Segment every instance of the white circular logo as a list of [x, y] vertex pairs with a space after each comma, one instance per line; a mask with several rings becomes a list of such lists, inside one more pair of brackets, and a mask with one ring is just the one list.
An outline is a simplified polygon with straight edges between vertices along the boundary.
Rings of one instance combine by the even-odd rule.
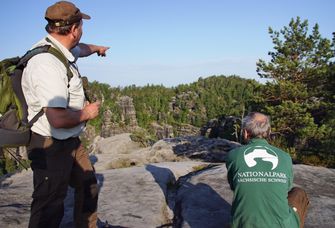
[[[277, 167], [278, 163], [278, 156], [274, 151], [269, 148], [265, 147], [257, 147], [255, 148], [249, 148], [244, 151], [244, 159], [248, 167], [253, 167], [258, 164], [257, 163], [256, 158], [259, 158], [263, 161], [272, 163], [272, 169], [270, 170], [274, 170]], [[252, 153], [248, 151], [252, 150], [253, 149]]]

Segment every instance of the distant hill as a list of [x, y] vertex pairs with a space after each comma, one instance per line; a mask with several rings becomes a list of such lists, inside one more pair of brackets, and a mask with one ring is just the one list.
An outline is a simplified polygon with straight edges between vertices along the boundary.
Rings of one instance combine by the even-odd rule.
[[90, 95], [95, 99], [99, 99], [104, 101], [104, 109], [110, 109], [113, 113], [113, 120], [118, 121], [122, 119], [120, 115], [121, 111], [116, 105], [118, 97], [125, 96], [132, 97], [135, 108], [138, 125], [145, 128], [153, 121], [172, 125], [177, 124], [190, 124], [194, 126], [200, 127], [209, 120], [224, 115], [242, 116], [245, 110], [252, 109], [252, 99], [259, 93], [262, 85], [254, 80], [246, 79], [236, 76], [221, 76], [212, 76], [205, 78], [199, 78], [198, 81], [190, 84], [183, 84], [176, 87], [168, 88], [157, 85], [149, 85], [141, 87], [134, 86], [130, 86], [122, 88], [118, 87], [114, 88], [106, 84], [102, 84], [95, 81], [90, 84], [91, 88]]
[[270, 115], [273, 134], [272, 143], [290, 153], [294, 160], [306, 164], [311, 164], [329, 167], [335, 167], [335, 143], [333, 139], [335, 135], [335, 129], [334, 104], [323, 97], [309, 96], [304, 91], [304, 97], [299, 96], [295, 97], [294, 93], [301, 90], [300, 86], [295, 88], [293, 83], [289, 87], [273, 82], [262, 84], [254, 80], [243, 78], [235, 75], [231, 76], [220, 75], [200, 78], [195, 82], [188, 84], [184, 84], [169, 88], [159, 85], [148, 85], [140, 87], [135, 86], [119, 87], [114, 87], [94, 81], [90, 85], [90, 95], [94, 100], [98, 99], [104, 101], [100, 117], [88, 123], [93, 129], [88, 141], [92, 141], [95, 135], [106, 137], [121, 133], [133, 132], [137, 129], [142, 128], [136, 136], [144, 141], [155, 141], [161, 138], [200, 134], [201, 128], [210, 126], [214, 123], [216, 128], [225, 128], [226, 118], [232, 117], [236, 120], [226, 132], [211, 134], [215, 137], [221, 137], [231, 140], [238, 139], [239, 124], [242, 117], [251, 111], [259, 111]]

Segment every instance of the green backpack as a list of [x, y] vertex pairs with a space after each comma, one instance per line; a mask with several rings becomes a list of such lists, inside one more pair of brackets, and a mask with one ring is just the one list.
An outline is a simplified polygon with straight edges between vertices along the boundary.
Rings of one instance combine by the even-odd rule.
[[65, 66], [67, 70], [68, 82], [73, 77], [72, 73], [70, 69], [70, 64], [65, 56], [57, 49], [49, 45], [37, 47], [27, 52], [24, 56], [5, 59], [0, 62], [0, 147], [16, 147], [29, 145], [31, 133], [30, 127], [34, 124], [43, 113], [43, 109], [31, 119], [33, 120], [28, 121], [28, 107], [24, 97], [21, 85], [22, 73], [28, 62], [35, 55], [42, 53], [49, 53], [57, 57]]

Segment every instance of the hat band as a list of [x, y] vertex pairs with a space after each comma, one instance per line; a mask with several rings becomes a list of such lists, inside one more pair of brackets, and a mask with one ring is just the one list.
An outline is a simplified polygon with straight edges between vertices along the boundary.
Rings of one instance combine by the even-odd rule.
[[57, 27], [62, 27], [70, 25], [80, 21], [82, 18], [82, 16], [80, 15], [76, 15], [78, 16], [74, 16], [68, 20], [56, 20], [58, 21], [47, 19], [49, 18], [44, 18], [49, 22], [47, 23], [52, 24]]

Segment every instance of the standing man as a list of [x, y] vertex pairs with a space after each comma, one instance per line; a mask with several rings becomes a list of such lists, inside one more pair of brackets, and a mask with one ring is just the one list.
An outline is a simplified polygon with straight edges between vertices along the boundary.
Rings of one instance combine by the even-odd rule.
[[108, 47], [79, 43], [83, 30], [83, 20], [91, 17], [83, 13], [72, 3], [65, 1], [60, 1], [47, 8], [45, 15], [47, 22], [46, 29], [48, 35], [33, 47], [50, 45], [59, 51], [67, 59], [72, 76], [69, 81], [67, 74], [67, 68], [60, 59], [49, 53], [38, 54], [31, 58], [23, 72], [22, 81], [22, 87], [28, 106], [29, 119], [33, 118], [41, 109], [45, 112], [32, 126], [32, 136], [30, 145], [28, 149], [28, 156], [31, 161], [31, 166], [33, 173], [34, 190], [32, 195], [31, 214], [29, 224], [29, 228], [50, 228], [59, 227], [64, 213], [64, 201], [69, 185], [75, 188], [75, 197], [74, 220], [76, 228], [96, 227], [97, 219], [97, 211], [98, 189], [94, 169], [85, 150], [78, 137], [84, 128], [86, 121], [93, 119], [99, 114], [100, 102], [88, 103], [85, 99], [83, 87], [79, 72], [75, 62], [80, 57], [85, 57], [95, 53], [105, 57]]
[[231, 188], [234, 192], [234, 197], [232, 207], [232, 222], [231, 227], [256, 228], [274, 228], [278, 227], [285, 228], [294, 228], [303, 227], [308, 203], [308, 199], [306, 193], [301, 189], [296, 187], [292, 189], [293, 177], [293, 169], [291, 157], [285, 152], [269, 144], [266, 140], [270, 133], [270, 120], [266, 115], [254, 112], [247, 115], [242, 122], [242, 128], [244, 139], [248, 142], [247, 145], [237, 148], [229, 152], [226, 163], [228, 179]]

